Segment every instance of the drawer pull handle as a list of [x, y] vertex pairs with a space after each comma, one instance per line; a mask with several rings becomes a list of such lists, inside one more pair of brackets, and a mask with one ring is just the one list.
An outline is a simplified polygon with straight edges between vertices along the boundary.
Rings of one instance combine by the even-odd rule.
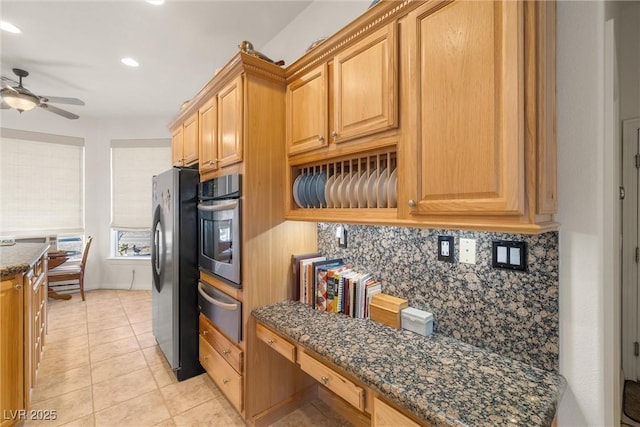
[[273, 339], [269, 339], [267, 342], [269, 346], [273, 346], [275, 342]]
[[228, 379], [224, 378], [222, 381], [225, 385], [229, 383], [231, 381]]
[[223, 356], [226, 356], [230, 354], [230, 350], [223, 350], [223, 353], [222, 351]]
[[327, 376], [322, 376], [321, 379], [322, 383], [325, 385], [328, 383], [329, 379]]

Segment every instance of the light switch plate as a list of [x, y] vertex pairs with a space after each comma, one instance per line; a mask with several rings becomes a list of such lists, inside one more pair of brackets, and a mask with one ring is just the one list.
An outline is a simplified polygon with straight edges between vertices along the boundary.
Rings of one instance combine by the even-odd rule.
[[526, 242], [516, 241], [492, 241], [492, 264], [493, 268], [523, 271], [527, 271], [527, 246]]
[[476, 264], [476, 239], [460, 238], [460, 255], [459, 255], [461, 263], [472, 264]]

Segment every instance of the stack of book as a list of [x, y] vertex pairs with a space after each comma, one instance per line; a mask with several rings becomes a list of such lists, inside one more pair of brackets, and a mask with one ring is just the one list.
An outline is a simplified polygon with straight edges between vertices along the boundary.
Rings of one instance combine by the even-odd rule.
[[295, 255], [292, 258], [294, 277], [293, 284], [294, 288], [293, 298], [318, 310], [345, 314], [357, 318], [369, 318], [369, 307], [372, 296], [382, 292], [381, 285], [368, 273], [357, 272], [340, 258], [328, 259], [317, 252], [309, 254]]

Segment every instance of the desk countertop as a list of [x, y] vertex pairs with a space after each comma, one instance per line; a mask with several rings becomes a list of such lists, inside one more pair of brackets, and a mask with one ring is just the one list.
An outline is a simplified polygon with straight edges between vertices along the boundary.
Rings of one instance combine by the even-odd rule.
[[259, 320], [291, 340], [311, 350], [352, 375], [361, 382], [426, 422], [439, 426], [547, 426], [551, 425], [567, 382], [561, 375], [533, 367], [439, 334], [426, 337], [404, 330], [397, 330], [370, 320], [356, 319], [340, 314], [320, 312], [298, 302], [283, 301], [278, 303], [254, 309], [252, 313]]
[[39, 243], [17, 243], [10, 246], [0, 246], [0, 277], [6, 277], [24, 273], [30, 269], [34, 264], [49, 248], [49, 244]]

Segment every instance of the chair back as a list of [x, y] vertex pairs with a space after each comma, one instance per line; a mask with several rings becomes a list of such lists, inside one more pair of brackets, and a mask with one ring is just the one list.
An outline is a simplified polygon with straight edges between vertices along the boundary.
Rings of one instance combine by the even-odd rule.
[[91, 245], [92, 240], [93, 240], [92, 236], [87, 236], [87, 241], [84, 248], [82, 257], [81, 262], [81, 269], [84, 270], [84, 269], [88, 255], [89, 249]]

